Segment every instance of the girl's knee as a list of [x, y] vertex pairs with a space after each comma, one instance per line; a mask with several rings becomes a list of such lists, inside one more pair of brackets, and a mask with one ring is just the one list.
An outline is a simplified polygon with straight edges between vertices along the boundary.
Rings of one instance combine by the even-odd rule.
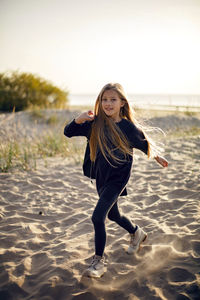
[[94, 225], [104, 223], [104, 221], [102, 217], [100, 216], [94, 211], [93, 215], [92, 215], [91, 219]]

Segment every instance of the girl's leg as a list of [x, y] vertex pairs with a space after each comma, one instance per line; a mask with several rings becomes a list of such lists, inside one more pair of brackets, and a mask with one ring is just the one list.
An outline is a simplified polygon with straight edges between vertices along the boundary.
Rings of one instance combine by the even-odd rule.
[[105, 219], [110, 210], [117, 200], [118, 197], [121, 191], [120, 191], [115, 187], [110, 186], [105, 188], [101, 194], [92, 216], [92, 221], [94, 226], [95, 234], [95, 254], [99, 256], [103, 256], [106, 240]]
[[113, 221], [114, 221], [120, 226], [129, 232], [129, 233], [133, 234], [137, 230], [137, 226], [133, 226], [129, 219], [124, 216], [120, 215], [120, 213], [118, 207], [117, 200], [110, 210], [108, 214], [108, 218]]
[[130, 233], [130, 237], [131, 237], [129, 248], [127, 249], [127, 253], [130, 254], [136, 253], [139, 250], [141, 243], [145, 241], [147, 237], [147, 233], [142, 230], [139, 226], [135, 226], [135, 228], [131, 223], [125, 216], [121, 216], [119, 212], [117, 202], [115, 202], [115, 203], [112, 207], [109, 212], [108, 217], [110, 220], [114, 221]]

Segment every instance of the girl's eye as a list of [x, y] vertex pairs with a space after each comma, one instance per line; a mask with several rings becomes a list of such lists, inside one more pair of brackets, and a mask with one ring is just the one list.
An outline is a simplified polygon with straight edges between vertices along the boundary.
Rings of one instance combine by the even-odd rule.
[[[106, 102], [110, 100], [107, 99], [106, 98], [102, 99], [102, 102]], [[109, 101], [114, 102], [116, 101], [116, 98], [113, 98]]]

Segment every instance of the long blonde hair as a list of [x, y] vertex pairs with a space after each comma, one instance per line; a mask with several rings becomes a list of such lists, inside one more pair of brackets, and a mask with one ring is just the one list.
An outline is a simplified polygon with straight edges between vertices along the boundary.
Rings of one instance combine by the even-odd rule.
[[[95, 105], [94, 112], [95, 118], [92, 127], [89, 145], [90, 145], [90, 155], [91, 161], [95, 161], [97, 152], [97, 146], [99, 146], [100, 150], [107, 161], [111, 164], [108, 157], [116, 162], [120, 163], [126, 159], [127, 155], [132, 155], [132, 150], [131, 150], [127, 140], [123, 134], [120, 129], [112, 119], [107, 116], [103, 110], [102, 105], [102, 100], [104, 92], [108, 90], [112, 90], [116, 91], [124, 105], [120, 110], [120, 117], [128, 120], [132, 122], [136, 125], [139, 123], [134, 119], [132, 110], [129, 104], [126, 96], [124, 91], [122, 87], [119, 83], [109, 83], [103, 87], [97, 98]], [[123, 155], [124, 159], [121, 159], [114, 154], [114, 150], [119, 149]], [[147, 138], [148, 146], [148, 158], [150, 155], [150, 144]], [[109, 141], [114, 146], [111, 150], [109, 146]], [[106, 136], [106, 127], [110, 134]]]

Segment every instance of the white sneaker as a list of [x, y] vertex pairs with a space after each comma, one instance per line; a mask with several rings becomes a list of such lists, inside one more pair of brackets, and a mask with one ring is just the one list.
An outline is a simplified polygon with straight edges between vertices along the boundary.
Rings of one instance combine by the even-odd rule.
[[138, 251], [140, 247], [141, 243], [145, 241], [147, 237], [147, 233], [145, 232], [138, 226], [138, 227], [135, 233], [134, 234], [130, 234], [131, 238], [129, 247], [127, 251], [128, 254], [132, 254]]
[[101, 277], [104, 273], [105, 272], [104, 265], [104, 260], [101, 256], [95, 255], [94, 256], [92, 260], [91, 264], [87, 270], [86, 269], [87, 273], [87, 276], [90, 277], [97, 277], [95, 278]]

